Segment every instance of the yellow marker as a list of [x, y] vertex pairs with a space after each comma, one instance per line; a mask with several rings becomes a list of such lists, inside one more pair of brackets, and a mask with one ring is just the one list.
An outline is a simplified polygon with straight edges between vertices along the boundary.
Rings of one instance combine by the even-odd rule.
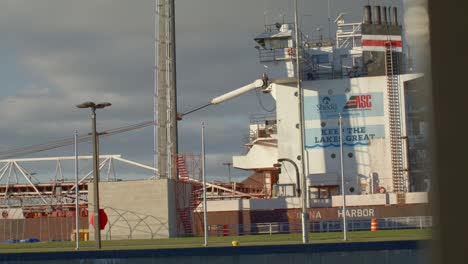
[[234, 246], [238, 246], [239, 242], [237, 241], [232, 241], [232, 245]]

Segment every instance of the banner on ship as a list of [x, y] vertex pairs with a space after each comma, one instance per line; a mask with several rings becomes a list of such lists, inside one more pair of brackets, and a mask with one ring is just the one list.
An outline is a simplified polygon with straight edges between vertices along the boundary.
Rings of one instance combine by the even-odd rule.
[[343, 117], [384, 117], [383, 102], [383, 93], [379, 92], [374, 92], [372, 93], [347, 94], [335, 95], [313, 96], [308, 96], [304, 97], [304, 116], [305, 120], [323, 120], [335, 118], [338, 118], [338, 114], [341, 113]]
[[[353, 127], [347, 126], [343, 126], [343, 146], [368, 146], [371, 140], [375, 138], [382, 138], [385, 136], [385, 132], [384, 125], [369, 125], [365, 126]], [[308, 149], [323, 148], [336, 147], [340, 147], [340, 134], [339, 127], [332, 128], [306, 128], [305, 133], [305, 147]]]

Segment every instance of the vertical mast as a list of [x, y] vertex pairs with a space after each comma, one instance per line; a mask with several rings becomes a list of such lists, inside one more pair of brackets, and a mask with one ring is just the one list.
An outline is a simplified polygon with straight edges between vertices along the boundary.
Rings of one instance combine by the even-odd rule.
[[170, 178], [176, 179], [178, 175], [176, 167], [174, 164], [175, 158], [178, 152], [177, 129], [177, 85], [176, 78], [176, 50], [175, 43], [176, 45], [175, 34], [175, 0], [169, 0], [169, 32], [170, 36], [169, 49], [169, 63], [170, 67], [169, 86], [169, 134], [168, 146], [169, 148], [168, 163], [168, 174]]
[[160, 178], [176, 178], [176, 171], [173, 167], [173, 158], [177, 154], [177, 149], [176, 90], [175, 59], [175, 23], [174, 0], [155, 0], [157, 9], [155, 19], [155, 28], [158, 28], [158, 33], [155, 32], [156, 39], [155, 52], [155, 82], [154, 113], [155, 124], [154, 133], [155, 146], [154, 153], [155, 164], [158, 168]]
[[167, 39], [166, 32], [167, 22], [166, 7], [167, 9], [166, 0], [157, 0], [157, 16], [155, 16], [155, 26], [158, 26], [158, 34], [156, 38], [157, 60], [155, 77], [156, 77], [155, 86], [155, 114], [157, 117], [155, 124], [155, 146], [157, 143], [157, 148], [155, 148], [155, 160], [157, 157], [157, 165], [160, 178], [167, 178], [166, 166], [167, 154], [166, 144], [167, 142], [167, 128], [166, 124], [167, 116], [167, 102], [166, 100], [167, 96], [166, 92], [167, 86], [167, 73], [166, 60], [168, 55], [167, 52]]

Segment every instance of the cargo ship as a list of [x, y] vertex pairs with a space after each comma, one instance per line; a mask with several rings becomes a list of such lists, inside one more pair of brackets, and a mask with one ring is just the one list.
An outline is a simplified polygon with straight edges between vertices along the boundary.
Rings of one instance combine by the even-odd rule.
[[[265, 26], [265, 31], [254, 38], [260, 61], [266, 71], [260, 82], [252, 87], [272, 96], [276, 105], [274, 113], [254, 116], [249, 127], [249, 141], [245, 144], [246, 154], [232, 157], [232, 167], [253, 172], [252, 176], [232, 187], [232, 192], [209, 186], [207, 209], [209, 226], [237, 226], [267, 223], [301, 223], [302, 203], [306, 203], [309, 222], [341, 220], [344, 214], [350, 219], [370, 221], [371, 218], [430, 217], [430, 176], [424, 153], [425, 127], [424, 110], [418, 102], [418, 95], [425, 93], [419, 84], [424, 80], [424, 75], [413, 71], [406, 53], [402, 27], [398, 19], [398, 9], [394, 7], [365, 5], [363, 9], [363, 21], [356, 23], [345, 23], [343, 12], [335, 19], [336, 33], [334, 40], [310, 40], [295, 27], [294, 23], [278, 23]], [[202, 217], [200, 198], [195, 211], [197, 230], [201, 231]], [[243, 87], [226, 96], [230, 98], [251, 90]], [[346, 199], [347, 210], [343, 212], [343, 194]], [[213, 101], [228, 99], [224, 94]], [[300, 176], [305, 175], [305, 187]], [[240, 232], [231, 228], [230, 232]]]

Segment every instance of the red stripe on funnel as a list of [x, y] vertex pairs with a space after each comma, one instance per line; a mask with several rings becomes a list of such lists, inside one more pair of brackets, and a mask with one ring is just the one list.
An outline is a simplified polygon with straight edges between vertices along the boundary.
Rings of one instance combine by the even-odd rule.
[[394, 40], [388, 41], [390, 40], [362, 40], [362, 46], [380, 46], [385, 47], [385, 43], [386, 44], [389, 42], [391, 42], [391, 46], [394, 47], [402, 47], [402, 41]]

